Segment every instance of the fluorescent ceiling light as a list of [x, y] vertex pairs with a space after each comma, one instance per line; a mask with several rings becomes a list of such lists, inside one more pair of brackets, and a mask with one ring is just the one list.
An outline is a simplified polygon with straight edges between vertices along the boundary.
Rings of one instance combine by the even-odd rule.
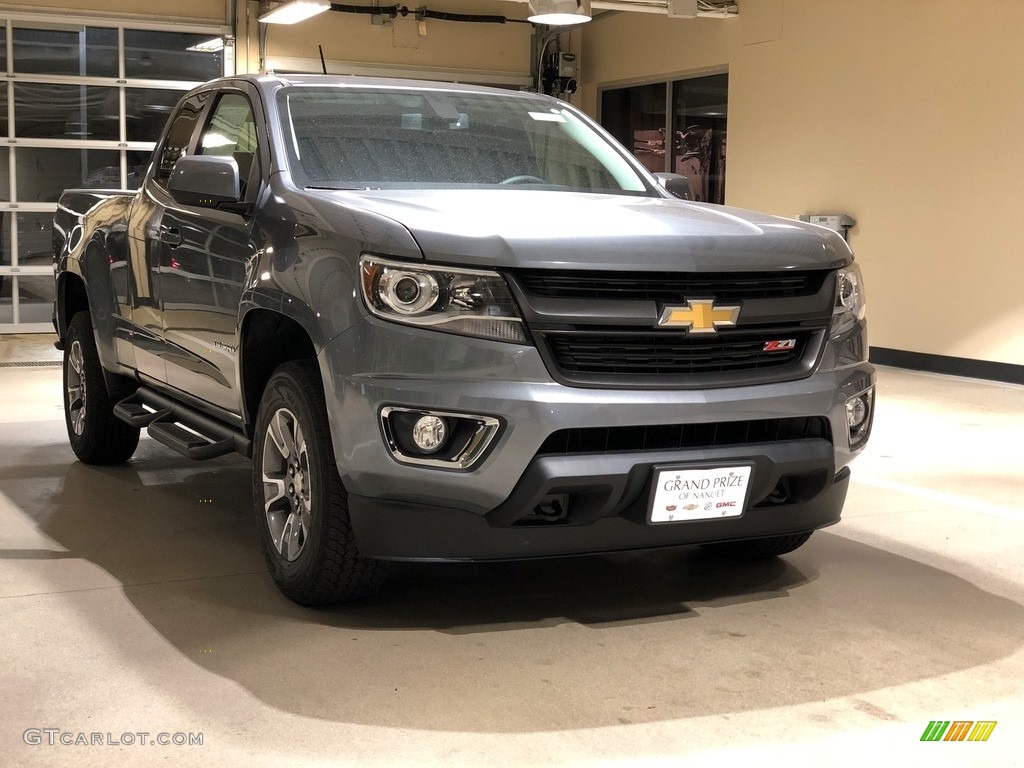
[[331, 6], [330, 0], [290, 0], [269, 10], [258, 17], [259, 21], [265, 23], [292, 24], [302, 21], [325, 11], [330, 10]]
[[528, 21], [538, 24], [553, 26], [572, 25], [591, 21], [591, 0], [529, 0], [529, 12]]
[[189, 51], [209, 53], [222, 51], [224, 47], [224, 41], [222, 37], [217, 37], [194, 44], [185, 49]]

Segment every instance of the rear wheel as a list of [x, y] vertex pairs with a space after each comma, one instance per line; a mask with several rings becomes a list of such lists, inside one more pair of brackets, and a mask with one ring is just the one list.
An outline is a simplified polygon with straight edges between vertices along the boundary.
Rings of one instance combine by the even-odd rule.
[[813, 533], [808, 532], [800, 534], [701, 545], [703, 549], [714, 555], [732, 559], [765, 559], [780, 556], [794, 551], [808, 541]]
[[140, 431], [115, 417], [112, 410], [120, 398], [131, 394], [126, 390], [109, 392], [97, 353], [90, 315], [86, 312], [77, 312], [71, 320], [64, 342], [63, 378], [65, 415], [68, 437], [75, 455], [84, 463], [101, 465], [124, 462], [133, 455], [139, 442]]
[[260, 404], [254, 441], [253, 474], [255, 510], [264, 555], [272, 577], [285, 596], [303, 605], [323, 605], [359, 599], [379, 586], [383, 578], [383, 563], [360, 556], [350, 524], [346, 490], [336, 468], [319, 370], [313, 361], [296, 361], [281, 365], [269, 380]]

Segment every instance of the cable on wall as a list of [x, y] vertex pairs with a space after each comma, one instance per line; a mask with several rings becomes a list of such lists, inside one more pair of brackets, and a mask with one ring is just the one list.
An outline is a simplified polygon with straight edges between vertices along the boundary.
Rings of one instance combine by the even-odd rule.
[[392, 19], [411, 16], [419, 20], [429, 19], [454, 22], [499, 24], [514, 23], [531, 24], [526, 19], [514, 19], [499, 15], [465, 14], [430, 10], [426, 8], [411, 9], [404, 5], [380, 6], [369, 6], [332, 3], [331, 10], [336, 12], [371, 15], [388, 16]]
[[711, 13], [736, 14], [740, 11], [738, 3], [732, 0], [719, 1], [713, 0], [699, 0], [698, 7], [701, 12]]

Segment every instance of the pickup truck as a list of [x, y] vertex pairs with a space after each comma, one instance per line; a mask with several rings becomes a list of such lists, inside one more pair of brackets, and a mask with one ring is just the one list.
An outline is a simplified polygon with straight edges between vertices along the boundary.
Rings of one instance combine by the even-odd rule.
[[839, 521], [854, 459], [871, 432], [875, 373], [867, 361], [864, 280], [843, 237], [817, 226], [673, 197], [681, 179], [654, 176], [585, 114], [549, 96], [459, 85], [321, 76], [238, 76], [207, 83], [186, 94], [173, 112], [137, 191], [69, 190], [61, 197], [52, 232], [57, 286], [54, 321], [63, 350], [67, 433], [75, 455], [86, 464], [125, 462], [136, 449], [141, 431], [186, 457], [201, 460], [236, 452], [251, 458], [255, 517], [270, 574], [287, 597], [309, 606], [356, 599], [379, 585], [388, 560], [494, 560], [572, 555], [696, 544], [730, 558], [775, 557], [800, 547], [816, 529]]

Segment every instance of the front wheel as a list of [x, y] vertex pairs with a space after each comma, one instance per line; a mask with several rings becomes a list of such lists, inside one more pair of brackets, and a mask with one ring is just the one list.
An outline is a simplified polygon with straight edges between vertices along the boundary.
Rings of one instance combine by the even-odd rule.
[[76, 456], [84, 463], [100, 465], [124, 462], [133, 455], [139, 442], [140, 430], [132, 427], [115, 416], [112, 410], [120, 397], [126, 396], [129, 392], [109, 392], [98, 355], [90, 315], [86, 312], [78, 312], [71, 319], [64, 342], [63, 378], [65, 419], [70, 444]]
[[727, 558], [748, 560], [772, 558], [786, 554], [796, 550], [809, 540], [811, 532], [799, 534], [701, 545], [708, 553]]
[[263, 552], [272, 578], [286, 596], [302, 605], [323, 605], [359, 599], [377, 588], [383, 579], [383, 563], [359, 555], [348, 513], [347, 493], [336, 468], [319, 370], [312, 361], [295, 361], [280, 366], [270, 379], [260, 403], [254, 443], [253, 472], [255, 511]]

